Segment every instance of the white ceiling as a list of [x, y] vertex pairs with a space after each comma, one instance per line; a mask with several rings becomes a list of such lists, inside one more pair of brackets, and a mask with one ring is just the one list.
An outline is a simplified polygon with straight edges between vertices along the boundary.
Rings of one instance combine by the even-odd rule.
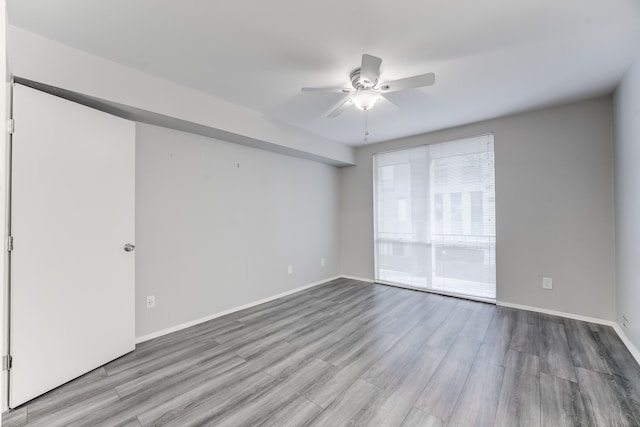
[[201, 91], [326, 138], [353, 145], [363, 144], [364, 112], [353, 109], [332, 120], [326, 116], [345, 96], [337, 93], [301, 93], [301, 86], [349, 86], [349, 73], [359, 65], [362, 53], [382, 57], [382, 80], [390, 80], [431, 72], [436, 73], [436, 85], [388, 95], [401, 109], [375, 108], [369, 113], [370, 143], [431, 131], [513, 113], [611, 93], [640, 46], [640, 0], [404, 0], [388, 1], [334, 0], [314, 1], [292, 0], [91, 0], [7, 0], [9, 23], [60, 42]]

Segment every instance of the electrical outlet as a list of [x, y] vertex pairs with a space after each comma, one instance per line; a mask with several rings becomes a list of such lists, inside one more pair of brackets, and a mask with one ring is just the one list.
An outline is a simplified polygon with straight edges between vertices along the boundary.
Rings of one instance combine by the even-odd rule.
[[155, 296], [147, 296], [146, 302], [146, 306], [148, 309], [151, 308], [155, 307]]
[[552, 278], [548, 277], [543, 277], [542, 282], [542, 288], [550, 290], [553, 289]]
[[287, 268], [288, 274], [293, 274], [293, 267], [292, 265], [288, 265], [288, 270]]
[[321, 258], [320, 263], [320, 264], [323, 268], [325, 265], [325, 258]]

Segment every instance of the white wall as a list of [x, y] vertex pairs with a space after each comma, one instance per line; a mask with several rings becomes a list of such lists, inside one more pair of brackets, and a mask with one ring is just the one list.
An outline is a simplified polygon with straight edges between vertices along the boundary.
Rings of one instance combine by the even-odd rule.
[[[282, 155], [149, 125], [137, 125], [136, 154], [136, 333], [139, 337], [306, 285], [337, 276], [339, 272], [338, 216], [338, 169], [329, 165]], [[156, 308], [145, 309], [146, 295], [156, 295]], [[288, 264], [293, 265], [293, 275], [287, 273]], [[326, 258], [326, 267], [319, 265], [322, 257]]]
[[[372, 153], [489, 133], [495, 134], [497, 234], [497, 301], [535, 307], [610, 320], [614, 320], [614, 234], [611, 101], [609, 96], [589, 101], [496, 119], [419, 136], [358, 148], [356, 152], [356, 166], [341, 168], [341, 232], [342, 274], [370, 279], [374, 276], [372, 196]], [[553, 277], [555, 288], [551, 291], [541, 289], [542, 276]]]
[[[627, 72], [614, 94], [615, 202], [616, 216], [616, 274], [617, 322], [637, 348], [640, 348], [640, 270], [638, 266], [640, 259], [640, 51], [634, 63]], [[622, 315], [628, 319], [628, 327], [624, 327]]]

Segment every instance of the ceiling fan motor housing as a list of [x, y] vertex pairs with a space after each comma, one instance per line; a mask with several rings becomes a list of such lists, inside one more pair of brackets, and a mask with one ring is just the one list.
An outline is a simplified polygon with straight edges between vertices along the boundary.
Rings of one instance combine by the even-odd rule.
[[350, 76], [352, 85], [356, 90], [367, 89], [375, 87], [378, 81], [377, 79], [374, 81], [369, 81], [361, 78], [361, 68], [357, 68], [351, 72]]

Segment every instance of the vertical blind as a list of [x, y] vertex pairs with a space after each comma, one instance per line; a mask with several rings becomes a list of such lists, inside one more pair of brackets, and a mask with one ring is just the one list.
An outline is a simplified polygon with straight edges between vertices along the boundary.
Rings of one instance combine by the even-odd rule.
[[374, 155], [375, 272], [376, 281], [486, 299], [495, 299], [496, 277], [495, 192], [493, 134]]

